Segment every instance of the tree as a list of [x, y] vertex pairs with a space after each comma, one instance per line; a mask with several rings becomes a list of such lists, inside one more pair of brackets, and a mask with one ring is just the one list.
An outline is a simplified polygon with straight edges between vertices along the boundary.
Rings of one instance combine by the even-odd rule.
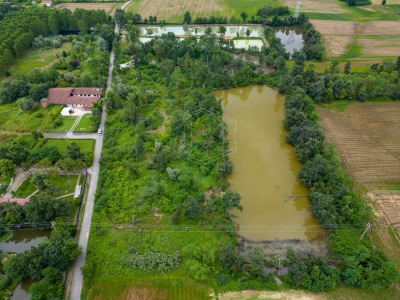
[[15, 170], [16, 166], [11, 160], [7, 159], [0, 159], [0, 175], [6, 176], [10, 176], [15, 173]]
[[33, 86], [30, 90], [30, 98], [31, 96], [34, 100], [39, 101], [43, 98], [46, 98], [48, 93], [48, 88], [49, 88], [47, 84], [43, 83], [44, 84], [39, 84], [35, 86]]
[[77, 256], [81, 254], [81, 250], [73, 239], [72, 240], [69, 231], [56, 231], [52, 236], [49, 242], [45, 251], [44, 256], [50, 267], [53, 267], [65, 271], [67, 270], [72, 262]]
[[40, 190], [42, 191], [43, 190], [46, 188], [46, 175], [41, 173], [37, 171], [35, 171], [32, 175], [30, 182], [34, 185]]
[[238, 192], [227, 189], [225, 193], [223, 195], [221, 199], [221, 201], [225, 207], [226, 208], [226, 212], [227, 214], [233, 209], [237, 209], [240, 211], [244, 210], [243, 209], [242, 205], [240, 205], [241, 196], [240, 195]]
[[249, 15], [245, 12], [242, 12], [240, 15], [243, 21], [244, 22], [245, 22], [248, 16]]
[[42, 133], [35, 130], [33, 130], [32, 129], [31, 134], [35, 140], [37, 140], [44, 137]]
[[79, 159], [83, 160], [84, 158], [84, 154], [80, 151], [80, 147], [78, 146], [76, 142], [72, 142], [71, 144], [67, 145], [67, 147], [65, 155], [66, 158], [70, 158], [74, 160], [78, 160]]
[[246, 35], [247, 37], [250, 36], [251, 33], [249, 29], [246, 30]]
[[42, 272], [43, 278], [38, 282], [33, 283], [29, 288], [29, 292], [31, 295], [31, 299], [34, 300], [59, 299], [62, 299], [63, 297], [64, 288], [62, 278], [60, 272], [56, 268], [50, 267], [46, 267]]
[[349, 60], [345, 65], [345, 69], [344, 70], [345, 74], [349, 74], [350, 72], [351, 67], [351, 63]]
[[230, 243], [227, 243], [220, 251], [220, 259], [224, 268], [234, 273], [240, 270], [242, 261], [241, 257], [236, 253], [236, 248], [234, 244]]
[[386, 0], [382, 0], [382, 5], [385, 5], [386, 4]]
[[212, 28], [209, 26], [205, 29], [205, 34], [208, 36], [210, 36], [212, 32]]
[[116, 8], [114, 19], [115, 17], [115, 21], [119, 28], [119, 29], [123, 29], [124, 28], [125, 20], [125, 11], [122, 9], [118, 8], [117, 10]]
[[85, 18], [83, 19], [82, 19], [78, 21], [78, 26], [79, 30], [83, 36], [84, 35], [87, 33], [89, 27], [87, 21], [87, 19]]
[[190, 24], [192, 19], [189, 11], [186, 11], [184, 15], [184, 23], [189, 24]]
[[70, 172], [71, 172], [82, 169], [84, 165], [83, 161], [81, 159], [75, 160], [71, 158], [67, 157], [67, 158], [60, 160], [56, 163], [56, 167], [63, 171], [65, 175]]
[[45, 191], [38, 194], [36, 194], [31, 197], [29, 202], [26, 203], [24, 207], [25, 207], [26, 215], [29, 222], [33, 224], [40, 224], [47, 223], [44, 225], [41, 227], [50, 227], [50, 222], [54, 220], [56, 216], [58, 216], [69, 212], [72, 203], [64, 198], [54, 199], [50, 193]]
[[51, 168], [53, 164], [52, 163], [48, 158], [45, 158], [43, 159], [37, 163], [35, 164], [36, 168], [41, 169], [45, 172], [47, 172], [49, 168]]
[[99, 52], [104, 51], [108, 51], [108, 44], [106, 40], [104, 38], [100, 37], [99, 37], [97, 42], [98, 48], [98, 50]]
[[59, 27], [60, 27], [57, 15], [54, 11], [54, 13], [51, 13], [48, 19], [48, 25], [49, 29], [53, 32], [54, 35], [57, 35], [59, 32]]
[[24, 98], [19, 98], [17, 101], [17, 103], [21, 108], [24, 111], [32, 111], [34, 108], [39, 106], [39, 104], [37, 102], [30, 98], [22, 97]]
[[221, 36], [224, 36], [226, 32], [226, 30], [227, 30], [225, 26], [219, 26], [219, 34], [220, 32]]
[[48, 158], [53, 164], [57, 161], [62, 157], [56, 146], [44, 146], [31, 151], [31, 152], [28, 157], [28, 160], [33, 163], [36, 163], [45, 158]]
[[225, 160], [225, 161], [216, 165], [215, 170], [220, 173], [221, 179], [225, 179], [229, 173], [230, 174], [233, 170], [233, 166], [234, 167], [232, 162], [228, 160]]
[[388, 259], [382, 252], [367, 248], [368, 247], [362, 245], [355, 249], [353, 251], [351, 256], [344, 257], [345, 270], [341, 273], [345, 284], [352, 285], [363, 288], [375, 290], [375, 291], [387, 288], [397, 282], [397, 279], [400, 274], [394, 262]]
[[252, 276], [257, 277], [262, 277], [264, 273], [264, 253], [262, 248], [260, 247], [255, 247], [250, 253], [250, 257], [249, 261], [250, 265], [249, 271]]

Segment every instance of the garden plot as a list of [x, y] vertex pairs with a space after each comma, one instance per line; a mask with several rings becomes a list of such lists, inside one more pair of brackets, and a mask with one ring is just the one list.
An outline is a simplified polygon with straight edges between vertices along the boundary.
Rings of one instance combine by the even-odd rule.
[[320, 116], [324, 131], [328, 142], [332, 142], [335, 146], [347, 173], [352, 178], [358, 182], [375, 184], [387, 182], [400, 182], [400, 176], [400, 103], [355, 103], [348, 106], [345, 112], [339, 112], [332, 110], [319, 107], [316, 109]]

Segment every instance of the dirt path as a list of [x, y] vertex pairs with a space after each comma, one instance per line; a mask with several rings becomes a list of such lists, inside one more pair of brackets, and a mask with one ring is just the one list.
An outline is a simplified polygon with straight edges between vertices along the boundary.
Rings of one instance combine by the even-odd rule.
[[29, 172], [24, 172], [21, 167], [17, 167], [16, 170], [16, 174], [14, 178], [13, 182], [6, 192], [3, 197], [6, 198], [12, 198], [13, 196], [11, 193], [11, 191], [16, 191], [22, 183], [31, 173]]

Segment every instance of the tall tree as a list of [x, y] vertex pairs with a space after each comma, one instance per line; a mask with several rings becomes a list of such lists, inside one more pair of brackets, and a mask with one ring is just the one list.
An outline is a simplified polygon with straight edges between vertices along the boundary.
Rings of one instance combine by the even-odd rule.
[[189, 11], [186, 11], [184, 15], [184, 23], [190, 24], [192, 19]]

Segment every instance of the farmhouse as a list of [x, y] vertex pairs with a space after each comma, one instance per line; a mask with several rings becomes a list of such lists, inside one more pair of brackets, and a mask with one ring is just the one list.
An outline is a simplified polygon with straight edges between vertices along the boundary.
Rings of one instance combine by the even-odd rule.
[[75, 88], [70, 87], [66, 88], [51, 88], [48, 93], [48, 97], [41, 100], [42, 107], [46, 107], [49, 103], [61, 105], [65, 105], [71, 107], [78, 107], [87, 109], [91, 109], [93, 102], [97, 102], [99, 100], [103, 90], [103, 88]]
[[53, 2], [51, 1], [42, 1], [41, 4], [42, 5], [49, 7], [52, 6]]

